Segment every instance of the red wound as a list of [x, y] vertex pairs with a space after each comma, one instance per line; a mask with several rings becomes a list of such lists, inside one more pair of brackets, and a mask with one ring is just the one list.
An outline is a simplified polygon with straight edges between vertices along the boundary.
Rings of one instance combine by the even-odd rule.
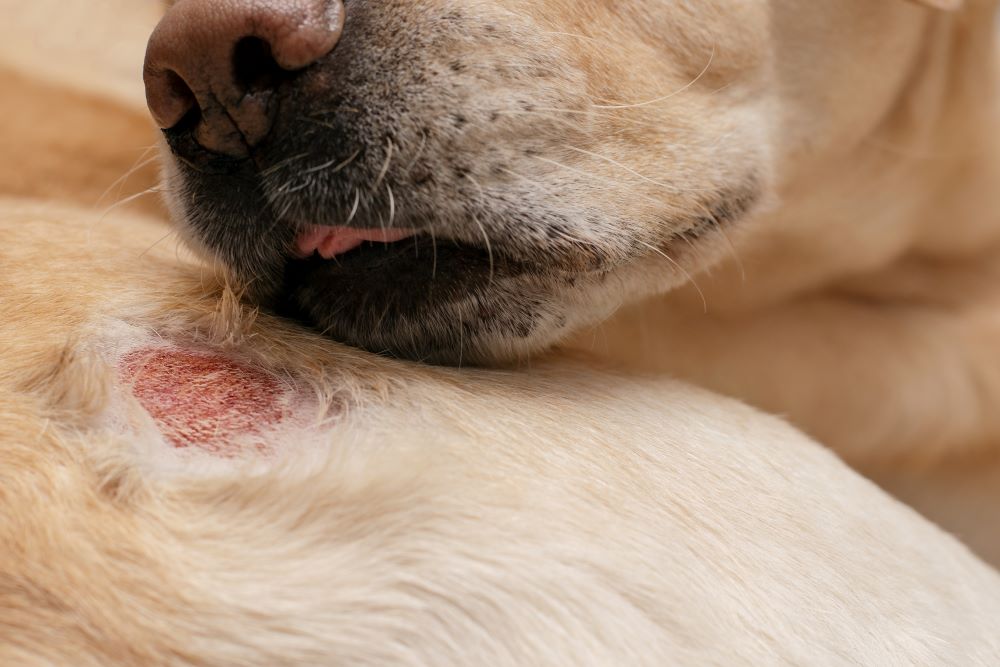
[[120, 362], [120, 373], [136, 398], [153, 419], [166, 439], [176, 448], [196, 447], [221, 457], [236, 457], [244, 453], [244, 443], [253, 442], [255, 452], [267, 454], [271, 449], [254, 438], [278, 424], [287, 416], [284, 398], [288, 389], [269, 374], [221, 355], [168, 348], [144, 348], [126, 354]]

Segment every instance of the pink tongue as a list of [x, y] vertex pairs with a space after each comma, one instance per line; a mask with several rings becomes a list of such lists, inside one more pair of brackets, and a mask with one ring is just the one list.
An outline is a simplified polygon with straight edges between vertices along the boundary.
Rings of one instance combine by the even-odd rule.
[[413, 236], [415, 232], [411, 230], [401, 229], [364, 229], [345, 227], [313, 227], [301, 233], [296, 242], [296, 248], [300, 256], [307, 257], [317, 252], [325, 259], [330, 259], [348, 252], [358, 247], [365, 242], [390, 243], [400, 241]]

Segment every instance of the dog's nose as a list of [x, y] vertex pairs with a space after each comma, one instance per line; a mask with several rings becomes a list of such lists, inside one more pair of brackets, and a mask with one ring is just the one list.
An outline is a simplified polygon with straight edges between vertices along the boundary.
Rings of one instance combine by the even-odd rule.
[[189, 123], [197, 143], [208, 150], [233, 156], [244, 156], [269, 133], [273, 123], [276, 88], [294, 72], [307, 67], [331, 52], [340, 38], [344, 22], [343, 0], [177, 0], [155, 30], [148, 44], [144, 72], [148, 105], [156, 122], [165, 130]]

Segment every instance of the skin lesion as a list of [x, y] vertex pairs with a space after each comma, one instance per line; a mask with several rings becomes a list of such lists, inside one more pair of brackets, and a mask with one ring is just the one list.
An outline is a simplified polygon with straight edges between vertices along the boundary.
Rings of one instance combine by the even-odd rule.
[[197, 448], [221, 458], [234, 458], [243, 454], [241, 441], [253, 438], [256, 454], [267, 456], [274, 454], [269, 445], [259, 440], [268, 430], [281, 425], [291, 417], [292, 408], [284, 398], [289, 391], [278, 379], [264, 371], [215, 352], [168, 348], [141, 348], [125, 354], [119, 362], [119, 377], [152, 419], [166, 440], [175, 449]]

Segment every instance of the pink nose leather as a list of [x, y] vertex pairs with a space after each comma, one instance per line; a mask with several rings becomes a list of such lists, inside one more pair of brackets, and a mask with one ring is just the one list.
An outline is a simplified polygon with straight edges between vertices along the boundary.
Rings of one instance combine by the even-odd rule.
[[144, 72], [148, 107], [162, 129], [172, 129], [198, 110], [194, 132], [196, 141], [207, 149], [240, 156], [266, 137], [273, 124], [272, 95], [282, 79], [292, 72], [307, 67], [331, 52], [339, 41], [344, 25], [343, 0], [180, 0], [172, 6], [155, 30], [148, 44]]

